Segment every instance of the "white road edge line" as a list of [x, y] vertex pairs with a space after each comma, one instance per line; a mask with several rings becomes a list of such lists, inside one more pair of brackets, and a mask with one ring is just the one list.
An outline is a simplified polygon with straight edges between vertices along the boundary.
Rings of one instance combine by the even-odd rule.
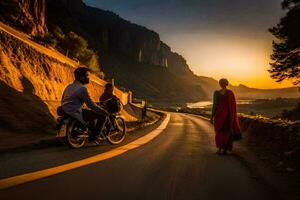
[[154, 130], [146, 135], [130, 143], [107, 152], [103, 153], [87, 158], [77, 161], [62, 165], [42, 170], [15, 176], [3, 179], [0, 179], [0, 189], [4, 189], [25, 183], [44, 178], [50, 176], [81, 167], [98, 162], [111, 158], [115, 157], [124, 153], [128, 151], [139, 147], [149, 142], [160, 134], [167, 126], [170, 120], [170, 114], [166, 112], [166, 117], [159, 127]]

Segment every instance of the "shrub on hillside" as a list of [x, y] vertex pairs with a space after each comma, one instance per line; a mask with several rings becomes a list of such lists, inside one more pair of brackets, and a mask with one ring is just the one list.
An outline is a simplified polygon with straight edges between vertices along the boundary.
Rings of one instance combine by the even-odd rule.
[[54, 37], [53, 39], [53, 36], [49, 33], [45, 34], [44, 36], [39, 34], [34, 36], [33, 39], [34, 41], [43, 45], [47, 45], [48, 47], [48, 45], [54, 47], [57, 45], [57, 41]]
[[57, 35], [59, 34], [55, 34], [59, 42], [59, 46], [71, 57], [75, 57], [79, 59], [81, 61], [87, 62], [88, 59], [91, 58], [94, 53], [92, 50], [88, 49], [88, 44], [86, 40], [82, 37], [73, 32], [70, 32], [66, 35], [60, 35], [58, 38]]
[[63, 50], [68, 56], [73, 58], [74, 57], [78, 59], [81, 63], [90, 67], [92, 71], [93, 71], [97, 74], [102, 74], [99, 72], [101, 72], [98, 60], [99, 59], [97, 54], [92, 50], [88, 48], [88, 44], [86, 40], [82, 37], [73, 32], [70, 32], [66, 35], [61, 34], [60, 32], [56, 32], [55, 34], [59, 41], [59, 48]]
[[88, 48], [88, 44], [86, 40], [82, 37], [78, 35], [74, 32], [69, 32], [68, 34], [64, 34], [64, 33], [60, 27], [56, 26], [52, 27], [51, 31], [44, 36], [38, 35], [34, 37], [34, 40], [44, 45], [49, 45], [53, 47], [67, 56], [73, 59], [77, 60], [81, 63], [89, 67], [95, 74], [101, 78], [104, 78], [104, 73], [100, 71], [99, 61], [98, 63], [99, 58], [96, 52]]
[[294, 109], [290, 110], [284, 110], [282, 114], [281, 113], [281, 118], [283, 119], [287, 119], [293, 121], [300, 120], [300, 101], [297, 106]]

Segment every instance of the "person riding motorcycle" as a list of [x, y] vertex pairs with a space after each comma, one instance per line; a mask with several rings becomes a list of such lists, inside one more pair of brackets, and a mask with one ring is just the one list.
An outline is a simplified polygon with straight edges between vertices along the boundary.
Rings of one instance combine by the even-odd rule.
[[113, 93], [114, 86], [110, 83], [107, 83], [105, 86], [103, 94], [101, 95], [99, 99], [100, 105], [104, 106], [105, 107], [107, 106], [107, 102], [112, 99], [118, 99]]
[[[61, 104], [62, 110], [68, 115], [76, 119], [81, 122], [83, 126], [92, 130], [89, 136], [89, 141], [95, 141], [100, 133], [102, 132], [103, 126], [108, 117], [108, 113], [106, 110], [94, 103], [90, 96], [86, 87], [85, 87], [89, 82], [89, 76], [90, 70], [86, 67], [80, 67], [74, 70], [74, 74], [75, 78], [74, 82], [68, 85], [65, 89], [63, 93]], [[89, 109], [84, 109], [82, 104], [86, 104]], [[95, 127], [93, 123], [96, 119], [97, 121]]]

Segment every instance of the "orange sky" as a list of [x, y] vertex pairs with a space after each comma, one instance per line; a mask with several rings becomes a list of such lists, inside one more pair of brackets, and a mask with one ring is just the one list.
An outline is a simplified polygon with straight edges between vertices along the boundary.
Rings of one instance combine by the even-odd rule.
[[84, 0], [87, 4], [116, 12], [122, 17], [140, 25], [142, 25], [155, 31], [160, 34], [162, 40], [171, 47], [173, 51], [177, 52], [185, 57], [189, 65], [194, 72], [199, 75], [211, 77], [218, 79], [222, 77], [228, 78], [233, 85], [244, 84], [250, 87], [263, 88], [279, 88], [293, 86], [291, 82], [287, 81], [280, 84], [275, 82], [267, 71], [270, 67], [269, 63], [272, 50], [272, 35], [267, 30], [278, 23], [281, 17], [285, 14], [281, 7], [282, 0], [238, 0], [234, 1], [224, 0], [192, 0], [188, 1], [178, 0], [133, 0], [129, 1], [119, 0]]
[[[172, 38], [168, 38], [171, 46], [173, 42], [176, 43], [176, 51], [180, 52], [186, 59], [191, 68], [196, 74], [212, 77], [216, 79], [224, 78], [228, 78], [233, 85], [243, 84], [249, 87], [262, 88], [279, 88], [293, 86], [289, 80], [282, 83], [278, 83], [271, 79], [268, 70], [270, 67], [269, 63], [272, 50], [272, 36], [260, 35], [253, 35], [250, 37], [244, 38], [239, 35], [227, 35], [223, 33], [207, 34], [203, 34], [195, 35], [198, 33], [193, 33], [189, 35], [178, 35]], [[186, 39], [184, 40], [180, 40], [180, 36]]]

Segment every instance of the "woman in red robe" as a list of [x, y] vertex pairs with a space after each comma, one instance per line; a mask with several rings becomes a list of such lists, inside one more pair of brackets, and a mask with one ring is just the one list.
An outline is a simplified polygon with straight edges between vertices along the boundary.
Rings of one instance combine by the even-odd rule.
[[227, 79], [222, 79], [218, 82], [222, 89], [214, 92], [213, 101], [213, 105], [211, 121], [214, 125], [215, 133], [216, 133], [215, 138], [216, 145], [218, 149], [217, 153], [220, 154], [222, 153], [226, 155], [227, 151], [232, 151], [232, 146], [233, 136], [236, 134], [240, 134], [240, 129], [238, 119], [236, 106], [236, 102], [234, 94], [231, 90], [227, 89], [228, 84], [229, 84]]

